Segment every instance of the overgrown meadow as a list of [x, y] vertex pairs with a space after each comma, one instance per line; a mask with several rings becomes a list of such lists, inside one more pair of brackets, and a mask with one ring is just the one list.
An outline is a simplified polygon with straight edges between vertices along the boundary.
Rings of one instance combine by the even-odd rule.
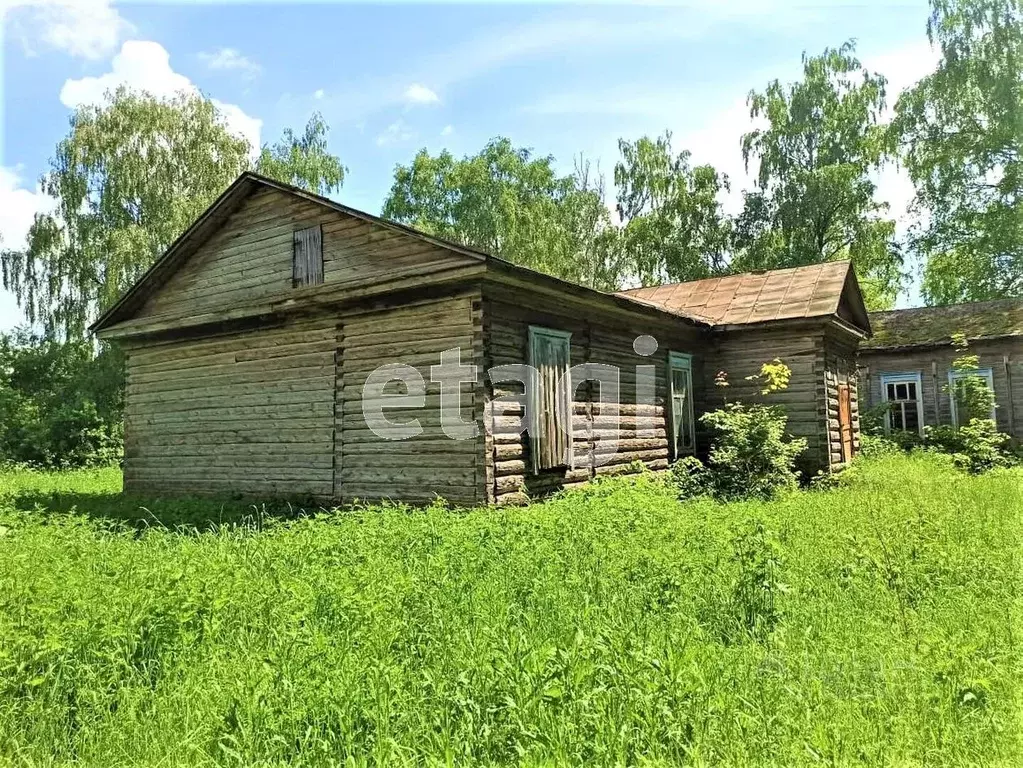
[[302, 515], [286, 508], [120, 498], [117, 471], [0, 474], [0, 762], [23, 765], [351, 765], [376, 764], [1019, 765], [1023, 698], [1021, 658], [1023, 471], [962, 474], [939, 456], [898, 456], [861, 461], [835, 490], [800, 492], [771, 503], [676, 502], [673, 491], [654, 477], [606, 483], [524, 508], [470, 511], [381, 508]]

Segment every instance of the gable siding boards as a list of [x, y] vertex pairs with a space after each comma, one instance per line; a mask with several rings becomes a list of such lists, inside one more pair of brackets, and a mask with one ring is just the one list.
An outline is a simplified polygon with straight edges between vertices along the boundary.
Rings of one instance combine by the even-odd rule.
[[469, 257], [417, 239], [409, 235], [273, 189], [266, 189], [253, 193], [195, 253], [170, 278], [165, 285], [145, 302], [137, 317], [177, 316], [228, 309], [267, 301], [287, 299], [295, 290], [293, 257], [296, 231], [319, 226], [322, 238], [322, 284], [340, 287], [359, 287], [413, 273], [469, 263]]

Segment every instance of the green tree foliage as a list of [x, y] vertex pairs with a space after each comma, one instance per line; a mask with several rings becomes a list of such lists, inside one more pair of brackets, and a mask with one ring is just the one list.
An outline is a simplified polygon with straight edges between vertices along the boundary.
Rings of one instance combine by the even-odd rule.
[[38, 216], [29, 233], [27, 249], [20, 253], [8, 252], [3, 255], [3, 285], [15, 293], [30, 323], [41, 323], [51, 336], [81, 337], [88, 323], [139, 277], [166, 246], [246, 167], [247, 144], [223, 128], [210, 101], [185, 95], [162, 101], [120, 90], [105, 105], [80, 107], [71, 118], [69, 135], [58, 144], [49, 172], [42, 178], [42, 190], [56, 201], [55, 213]]
[[913, 229], [912, 246], [925, 260], [922, 291], [928, 303], [939, 304], [1023, 295], [1023, 4], [1018, 0], [932, 0], [928, 38], [941, 49], [941, 59], [935, 72], [901, 95], [896, 106], [895, 132], [901, 143], [903, 160], [916, 188], [915, 204], [923, 221]]
[[614, 287], [616, 272], [608, 212], [605, 206], [602, 181], [594, 177], [585, 163], [578, 162], [574, 174], [561, 177], [555, 169], [553, 156], [536, 156], [530, 149], [514, 147], [507, 138], [494, 138], [477, 154], [458, 159], [446, 150], [433, 157], [423, 148], [408, 165], [396, 167], [393, 185], [383, 207], [384, 216], [439, 236], [557, 276], [597, 287]]
[[852, 42], [814, 57], [803, 56], [803, 80], [786, 86], [775, 80], [761, 93], [751, 92], [749, 99], [751, 117], [767, 124], [743, 136], [742, 151], [748, 167], [758, 163], [757, 188], [745, 194], [745, 207], [736, 222], [734, 270], [791, 267], [845, 258], [854, 260], [868, 304], [876, 309], [892, 305], [902, 281], [902, 258], [895, 239], [895, 222], [886, 217], [887, 205], [875, 200], [875, 186], [868, 175], [884, 161], [886, 130], [878, 121], [885, 106], [885, 78], [864, 70], [855, 56]]
[[[71, 117], [69, 134], [58, 144], [49, 172], [42, 178], [42, 190], [55, 200], [55, 212], [38, 216], [30, 230], [26, 250], [0, 253], [3, 283], [16, 296], [30, 323], [39, 324], [50, 338], [81, 339], [88, 324], [118, 298], [195, 218], [250, 164], [248, 143], [229, 133], [211, 101], [196, 95], [182, 95], [162, 100], [120, 89], [102, 105], [81, 107]], [[340, 162], [326, 152], [323, 140], [327, 128], [317, 115], [300, 138], [287, 131], [281, 143], [264, 149], [258, 167], [267, 174], [320, 191], [336, 189], [344, 178]]]
[[619, 237], [623, 263], [634, 278], [644, 285], [701, 279], [721, 272], [725, 267], [730, 228], [718, 199], [721, 192], [728, 189], [728, 178], [708, 165], [691, 168], [689, 151], [673, 152], [670, 131], [654, 139], [643, 137], [636, 141], [619, 140], [620, 159], [614, 170], [618, 211], [622, 226]]
[[0, 462], [10, 461], [48, 467], [70, 467], [109, 463], [120, 457], [123, 364], [117, 349], [105, 347], [97, 356], [91, 344], [85, 341], [57, 342], [20, 332], [0, 336]]
[[302, 135], [297, 137], [290, 128], [285, 129], [281, 140], [273, 145], [264, 145], [256, 166], [257, 173], [324, 195], [340, 189], [343, 183], [346, 171], [339, 158], [328, 151], [326, 141], [329, 128], [319, 113], [315, 113], [310, 119]]

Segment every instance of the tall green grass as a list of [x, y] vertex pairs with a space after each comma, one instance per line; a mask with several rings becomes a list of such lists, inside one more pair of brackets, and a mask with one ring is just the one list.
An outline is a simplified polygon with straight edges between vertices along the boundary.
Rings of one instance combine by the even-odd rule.
[[[774, 503], [680, 505], [657, 480], [618, 481], [519, 509], [459, 511], [377, 508], [286, 519], [258, 514], [225, 518], [225, 505], [120, 499], [116, 474], [0, 475], [0, 761], [36, 765], [626, 764], [765, 765], [1020, 765], [1023, 474], [1006, 471], [971, 478], [936, 457], [897, 457], [865, 463], [836, 491], [800, 493]], [[176, 506], [204, 523], [200, 528], [163, 528], [155, 520], [174, 517]]]

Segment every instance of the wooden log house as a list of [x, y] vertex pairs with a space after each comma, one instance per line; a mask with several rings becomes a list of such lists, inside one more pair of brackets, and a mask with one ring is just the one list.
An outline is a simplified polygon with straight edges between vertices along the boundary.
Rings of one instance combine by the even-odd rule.
[[885, 404], [884, 427], [887, 432], [906, 431], [921, 434], [925, 425], [956, 425], [960, 420], [954, 396], [957, 374], [953, 367], [954, 360], [964, 354], [952, 345], [952, 334], [963, 334], [968, 342], [967, 354], [979, 357], [979, 375], [984, 376], [995, 395], [994, 417], [999, 430], [1023, 442], [1023, 298], [990, 301], [872, 313], [869, 318], [876, 333], [860, 350], [860, 376], [865, 401], [870, 408]]
[[[101, 338], [118, 342], [126, 353], [125, 490], [150, 494], [306, 497], [328, 504], [385, 498], [419, 503], [439, 496], [459, 504], [513, 502], [640, 465], [663, 470], [678, 456], [704, 449], [697, 417], [722, 399], [711, 382], [721, 369], [730, 375], [729, 397], [757, 397], [746, 377], [777, 356], [793, 368], [791, 387], [778, 398], [789, 407], [792, 432], [809, 438], [806, 469], [829, 468], [846, 462], [858, 448], [858, 418], [854, 362], [857, 344], [871, 330], [852, 268], [845, 262], [611, 294], [576, 285], [370, 215], [291, 186], [248, 173], [239, 177], [93, 327]], [[613, 365], [621, 372], [616, 393], [597, 380], [576, 377], [568, 388], [555, 386], [571, 365]], [[458, 348], [462, 365], [476, 366], [477, 378], [447, 385], [433, 378], [444, 351]], [[366, 418], [370, 410], [409, 431], [404, 440], [384, 439]], [[422, 377], [422, 386], [394, 381], [379, 388], [381, 366]], [[459, 439], [454, 439], [440, 403], [455, 389]], [[532, 364], [537, 374], [520, 380], [492, 373], [496, 366]]]

